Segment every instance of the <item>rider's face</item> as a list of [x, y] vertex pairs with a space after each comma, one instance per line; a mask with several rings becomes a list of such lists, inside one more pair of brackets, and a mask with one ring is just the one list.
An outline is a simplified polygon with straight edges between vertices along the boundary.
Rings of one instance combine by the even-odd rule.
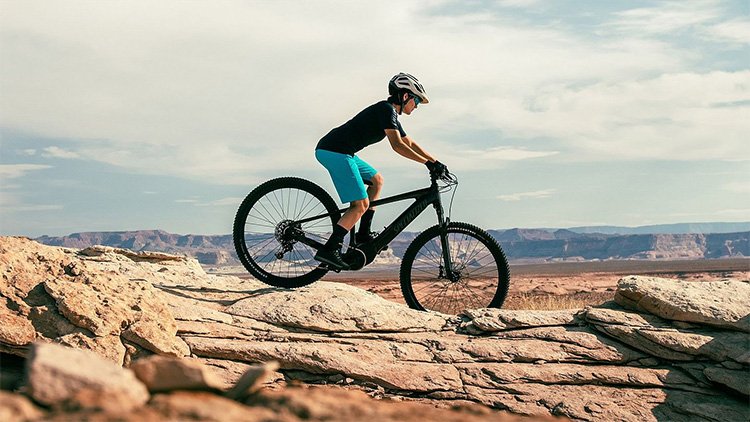
[[408, 100], [404, 105], [403, 113], [409, 115], [417, 108], [417, 104], [415, 101], [414, 97], [410, 96]]

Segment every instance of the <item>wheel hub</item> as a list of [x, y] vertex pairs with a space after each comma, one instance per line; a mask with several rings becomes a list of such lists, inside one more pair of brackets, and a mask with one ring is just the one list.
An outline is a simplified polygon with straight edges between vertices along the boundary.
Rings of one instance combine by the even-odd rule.
[[445, 267], [440, 264], [439, 269], [438, 279], [444, 279], [448, 280], [452, 282], [459, 282], [462, 277], [461, 272], [453, 269], [450, 273], [446, 271]]
[[282, 244], [289, 243], [293, 241], [291, 237], [291, 230], [288, 229], [294, 226], [294, 221], [290, 220], [284, 220], [276, 225], [274, 234], [276, 239]]
[[278, 259], [282, 259], [284, 254], [293, 250], [293, 246], [296, 242], [293, 236], [294, 231], [298, 229], [298, 225], [292, 220], [284, 220], [277, 224], [274, 233], [275, 237], [282, 247], [274, 254]]

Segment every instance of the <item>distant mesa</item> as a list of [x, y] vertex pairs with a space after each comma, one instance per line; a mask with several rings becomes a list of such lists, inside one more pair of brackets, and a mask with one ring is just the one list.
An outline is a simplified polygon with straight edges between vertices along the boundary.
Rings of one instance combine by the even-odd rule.
[[[505, 230], [489, 230], [490, 234], [498, 240], [510, 260], [549, 262], [590, 260], [659, 260], [737, 258], [750, 256], [750, 223], [704, 223], [655, 226], [647, 226], [655, 233], [641, 233], [645, 228], [600, 227], [598, 232], [594, 226], [570, 229], [534, 229], [516, 228]], [[34, 240], [46, 245], [73, 248], [85, 248], [96, 245], [124, 248], [136, 251], [154, 251], [185, 255], [197, 259], [201, 264], [214, 266], [239, 265], [231, 235], [182, 235], [169, 233], [162, 230], [139, 230], [115, 232], [87, 232], [58, 237], [43, 236]], [[390, 245], [391, 254], [380, 263], [397, 266], [407, 247], [417, 234], [413, 232], [403, 232]], [[669, 233], [679, 228], [690, 230], [713, 229], [721, 231], [716, 233], [689, 232], [683, 233]], [[730, 228], [744, 229], [736, 232], [720, 232]], [[631, 232], [627, 234], [613, 234], [612, 231]]]

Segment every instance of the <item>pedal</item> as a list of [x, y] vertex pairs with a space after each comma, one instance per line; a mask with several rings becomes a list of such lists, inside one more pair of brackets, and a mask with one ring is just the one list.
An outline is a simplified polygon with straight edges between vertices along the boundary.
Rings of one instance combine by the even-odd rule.
[[342, 270], [338, 268], [331, 266], [325, 263], [320, 263], [317, 268], [318, 269], [329, 271], [334, 271], [332, 272], [340, 273]]

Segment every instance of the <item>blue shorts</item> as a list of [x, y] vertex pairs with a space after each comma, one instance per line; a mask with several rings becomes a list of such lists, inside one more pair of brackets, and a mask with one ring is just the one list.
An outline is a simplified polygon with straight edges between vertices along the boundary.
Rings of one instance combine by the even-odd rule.
[[365, 181], [369, 182], [372, 177], [377, 174], [376, 170], [357, 156], [317, 149], [315, 152], [315, 157], [328, 171], [342, 203], [346, 203], [367, 198], [367, 194], [365, 185]]

